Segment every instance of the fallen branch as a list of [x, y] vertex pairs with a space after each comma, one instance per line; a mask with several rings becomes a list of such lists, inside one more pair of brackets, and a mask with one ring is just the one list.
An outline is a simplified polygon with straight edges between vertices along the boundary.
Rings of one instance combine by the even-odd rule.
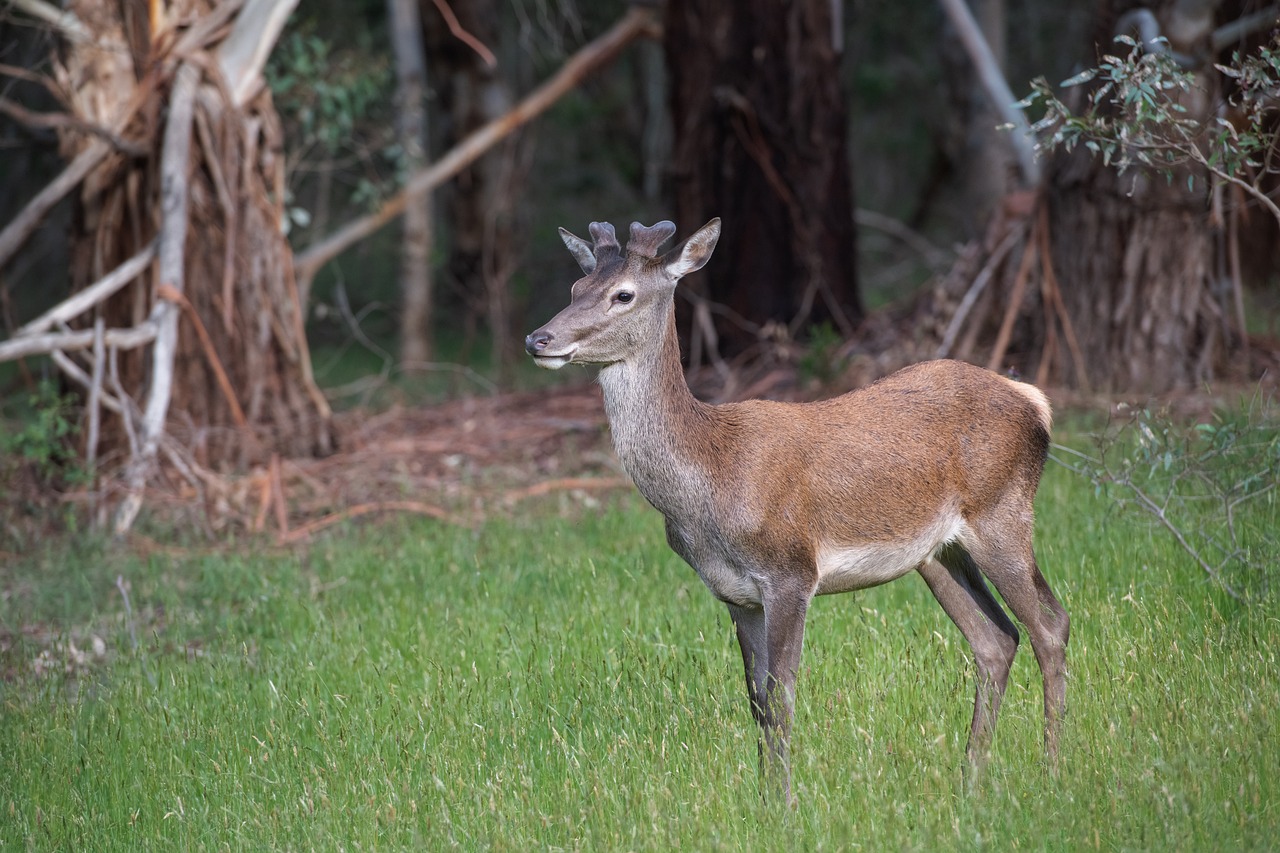
[[342, 521], [374, 513], [387, 512], [401, 512], [425, 515], [458, 526], [472, 526], [442, 508], [421, 502], [413, 501], [385, 501], [357, 505], [335, 512], [296, 528], [279, 537], [278, 542], [283, 545], [297, 542]]
[[294, 267], [301, 292], [309, 292], [309, 284], [320, 267], [349, 247], [375, 232], [403, 212], [409, 200], [431, 190], [459, 173], [505, 137], [543, 112], [590, 74], [613, 59], [632, 40], [651, 31], [655, 24], [652, 10], [632, 7], [610, 30], [578, 51], [552, 78], [536, 89], [509, 112], [478, 129], [430, 166], [414, 174], [403, 189], [386, 201], [378, 211], [349, 223], [295, 257]]
[[[56, 351], [71, 351], [89, 349], [94, 345], [95, 331], [88, 329], [16, 337], [0, 343], [0, 362], [9, 361], [34, 355], [50, 354]], [[104, 331], [104, 340], [107, 346], [119, 349], [132, 349], [154, 341], [157, 336], [158, 326], [149, 320], [138, 326], [126, 329], [110, 329]]]
[[105, 300], [124, 287], [143, 271], [155, 256], [158, 243], [153, 242], [98, 281], [70, 297], [21, 327], [13, 334], [15, 338], [42, 332], [61, 323], [65, 323]]
[[981, 293], [988, 285], [996, 270], [1013, 247], [1028, 232], [1025, 222], [1019, 222], [1007, 235], [992, 253], [985, 266], [981, 269], [958, 306], [944, 334], [936, 354], [936, 358], [944, 358], [949, 356], [956, 337]]
[[37, 129], [73, 129], [99, 137], [121, 151], [135, 157], [144, 156], [148, 153], [144, 147], [121, 137], [110, 130], [101, 126], [64, 113], [48, 113], [32, 111], [6, 98], [0, 97], [0, 112], [26, 127]]
[[508, 491], [503, 499], [509, 504], [559, 491], [574, 490], [608, 490], [629, 488], [632, 484], [629, 479], [617, 477], [612, 478], [581, 477], [577, 478], [563, 478], [543, 481], [524, 488]]
[[[185, 242], [188, 229], [188, 176], [195, 96], [200, 77], [198, 68], [185, 62], [175, 76], [161, 157], [162, 217], [158, 251], [159, 257], [158, 282], [181, 293], [184, 281]], [[174, 359], [176, 355], [179, 307], [171, 301], [158, 299], [153, 307], [151, 317], [157, 324], [157, 336], [153, 350], [151, 388], [143, 415], [141, 442], [138, 454], [130, 460], [125, 477], [127, 492], [117, 511], [114, 528], [117, 537], [128, 531], [141, 508], [142, 492], [155, 461], [160, 437], [163, 432], [172, 390]]]

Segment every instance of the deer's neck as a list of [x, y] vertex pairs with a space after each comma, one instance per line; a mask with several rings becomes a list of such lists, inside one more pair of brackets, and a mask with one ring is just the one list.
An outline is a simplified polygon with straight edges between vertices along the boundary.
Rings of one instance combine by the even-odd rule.
[[683, 507], [705, 493], [718, 457], [727, 449], [728, 437], [714, 407], [697, 400], [689, 389], [682, 370], [673, 308], [667, 319], [661, 345], [643, 353], [638, 359], [605, 366], [599, 376], [614, 445], [622, 464], [646, 498], [667, 516], [683, 514]]

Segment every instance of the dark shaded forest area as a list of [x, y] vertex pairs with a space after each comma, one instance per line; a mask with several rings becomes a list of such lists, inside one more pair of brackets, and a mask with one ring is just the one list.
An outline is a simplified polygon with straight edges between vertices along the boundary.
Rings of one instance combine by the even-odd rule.
[[[31, 461], [21, 478], [81, 492], [97, 521], [127, 530], [156, 478], [188, 483], [206, 505], [231, 501], [258, 527], [283, 488], [280, 459], [326, 458], [347, 448], [363, 416], [389, 407], [541, 387], [520, 351], [523, 335], [560, 308], [577, 271], [555, 229], [586, 233], [587, 222], [676, 221], [683, 235], [717, 215], [725, 225], [715, 261], [681, 288], [678, 313], [690, 380], [705, 398], [805, 397], [858, 386], [912, 361], [950, 355], [1070, 393], [1168, 394], [1274, 375], [1280, 310], [1280, 214], [1276, 214], [1277, 7], [1266, 2], [1019, 4], [990, 0], [903, 3], [670, 0], [666, 3], [458, 0], [190, 0], [149, 4], [14, 0], [0, 4], [0, 388], [11, 430], [7, 453]], [[221, 475], [247, 472], [259, 497], [230, 497]]]

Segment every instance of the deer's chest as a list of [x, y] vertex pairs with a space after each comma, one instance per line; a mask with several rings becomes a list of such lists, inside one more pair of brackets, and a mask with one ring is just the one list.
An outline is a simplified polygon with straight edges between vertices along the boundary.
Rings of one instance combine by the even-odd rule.
[[669, 546], [694, 569], [713, 595], [721, 601], [746, 607], [760, 606], [763, 600], [760, 588], [751, 571], [744, 561], [737, 559], [721, 538], [694, 525], [683, 524], [667, 516], [666, 531]]

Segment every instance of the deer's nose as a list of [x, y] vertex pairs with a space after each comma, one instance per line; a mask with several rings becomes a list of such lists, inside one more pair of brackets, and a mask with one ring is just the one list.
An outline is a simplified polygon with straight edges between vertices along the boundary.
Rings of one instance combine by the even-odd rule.
[[538, 330], [526, 336], [525, 345], [526, 351], [531, 355], [536, 355], [547, 348], [554, 336], [544, 330]]

